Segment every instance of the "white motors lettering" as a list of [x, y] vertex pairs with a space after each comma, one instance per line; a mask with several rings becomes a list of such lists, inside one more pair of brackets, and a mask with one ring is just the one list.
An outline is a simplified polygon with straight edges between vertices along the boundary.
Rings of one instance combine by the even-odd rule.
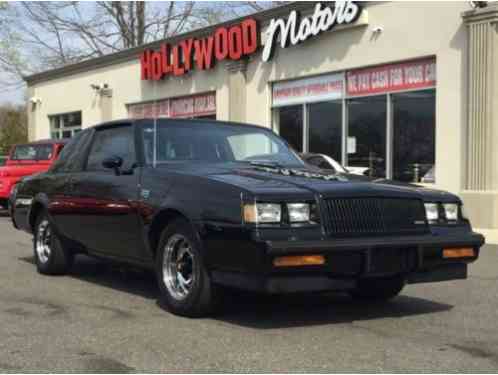
[[297, 11], [292, 11], [287, 19], [272, 19], [272, 20], [266, 32], [267, 38], [262, 54], [262, 60], [266, 62], [271, 59], [278, 36], [280, 36], [280, 48], [287, 48], [290, 44], [295, 45], [304, 41], [311, 37], [332, 29], [335, 25], [349, 24], [355, 22], [359, 15], [361, 10], [359, 6], [352, 1], [339, 0], [341, 1], [336, 1], [333, 10], [328, 5], [323, 8], [321, 3], [316, 4], [314, 14], [310, 17], [304, 18], [299, 21], [299, 15]]

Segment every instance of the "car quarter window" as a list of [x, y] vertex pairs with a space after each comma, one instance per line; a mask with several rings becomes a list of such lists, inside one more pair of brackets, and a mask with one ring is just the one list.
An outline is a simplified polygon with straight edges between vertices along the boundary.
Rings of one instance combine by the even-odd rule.
[[62, 150], [58, 158], [53, 165], [52, 172], [58, 173], [77, 172], [82, 170], [84, 159], [84, 154], [92, 137], [93, 130], [89, 129], [81, 132], [74, 136]]
[[122, 169], [130, 169], [136, 162], [135, 146], [133, 128], [131, 125], [120, 125], [98, 129], [96, 130], [91, 148], [88, 157], [86, 168], [87, 171], [105, 171], [112, 172], [102, 165], [103, 160], [110, 157], [119, 157], [123, 159]]

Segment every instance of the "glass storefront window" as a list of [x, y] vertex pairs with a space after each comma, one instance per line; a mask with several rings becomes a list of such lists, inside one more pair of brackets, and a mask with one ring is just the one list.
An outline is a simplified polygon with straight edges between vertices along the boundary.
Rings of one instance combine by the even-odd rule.
[[348, 166], [356, 168], [361, 168], [366, 170], [366, 175], [377, 178], [386, 176], [386, 118], [387, 100], [386, 95], [350, 99], [347, 101], [349, 126], [348, 127], [347, 152], [348, 156]]
[[392, 94], [393, 118], [393, 179], [408, 182], [434, 182], [435, 146], [435, 89], [415, 92]]
[[278, 109], [278, 123], [279, 135], [286, 140], [295, 151], [299, 152], [303, 151], [303, 105], [296, 105], [294, 106], [283, 107]]
[[314, 153], [318, 153], [328, 155], [340, 163], [342, 152], [342, 101], [332, 101], [328, 102], [316, 103], [308, 105], [309, 123], [309, 152]]

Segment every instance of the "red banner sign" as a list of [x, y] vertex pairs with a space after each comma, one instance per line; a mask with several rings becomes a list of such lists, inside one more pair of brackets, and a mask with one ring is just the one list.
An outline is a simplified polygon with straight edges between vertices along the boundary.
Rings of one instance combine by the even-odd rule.
[[216, 114], [216, 102], [215, 95], [213, 92], [212, 94], [200, 95], [191, 97], [172, 99], [171, 102], [171, 117], [195, 117], [211, 115]]
[[278, 82], [273, 85], [272, 100], [273, 98], [273, 106], [285, 106], [297, 104], [330, 100], [334, 100], [342, 98], [343, 92], [343, 86], [344, 74], [341, 73], [337, 74], [333, 74], [282, 82]]
[[215, 93], [208, 93], [193, 96], [170, 99], [165, 99], [153, 102], [133, 104], [128, 105], [128, 113], [129, 117], [134, 119], [147, 118], [169, 118], [194, 117], [216, 115], [216, 98]]
[[147, 118], [165, 118], [170, 117], [170, 101], [168, 99], [160, 101], [147, 103], [133, 104], [128, 106], [128, 113], [129, 117], [134, 119]]
[[350, 71], [346, 73], [347, 83], [347, 95], [363, 95], [413, 89], [434, 87], [436, 84], [436, 62], [434, 58], [415, 61], [355, 70]]

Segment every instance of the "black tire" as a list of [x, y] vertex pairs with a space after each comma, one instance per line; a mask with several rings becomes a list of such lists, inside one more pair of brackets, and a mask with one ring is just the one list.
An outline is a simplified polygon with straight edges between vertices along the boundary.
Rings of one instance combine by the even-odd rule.
[[[38, 272], [42, 274], [51, 275], [58, 275], [67, 273], [70, 269], [74, 261], [74, 254], [68, 249], [64, 247], [55, 230], [46, 212], [41, 212], [37, 217], [35, 222], [33, 247], [35, 260]], [[49, 252], [37, 250], [37, 246], [40, 246], [41, 236], [45, 236], [47, 233], [47, 229], [50, 231], [46, 243], [49, 248]]]
[[356, 288], [350, 291], [350, 295], [355, 299], [359, 300], [377, 302], [387, 301], [397, 296], [402, 290], [405, 284], [405, 280], [401, 277], [392, 277], [394, 278], [376, 279], [372, 278], [359, 280]]
[[[216, 302], [217, 288], [211, 281], [205, 266], [202, 249], [202, 245], [197, 235], [191, 225], [185, 219], [177, 219], [172, 222], [163, 230], [156, 253], [156, 275], [159, 287], [161, 293], [160, 298], [169, 311], [175, 314], [188, 317], [202, 317], [208, 315], [213, 312]], [[175, 248], [172, 244], [180, 240], [183, 244], [187, 244], [190, 250], [188, 256], [192, 259], [190, 268], [191, 282], [188, 293], [182, 298], [178, 297], [178, 293], [175, 293], [175, 281], [167, 282], [163, 265], [166, 256], [167, 264], [173, 267], [173, 263], [168, 261], [170, 252], [166, 250], [166, 247]], [[176, 266], [177, 274], [181, 271], [183, 266]], [[188, 264], [184, 261], [183, 265]]]

